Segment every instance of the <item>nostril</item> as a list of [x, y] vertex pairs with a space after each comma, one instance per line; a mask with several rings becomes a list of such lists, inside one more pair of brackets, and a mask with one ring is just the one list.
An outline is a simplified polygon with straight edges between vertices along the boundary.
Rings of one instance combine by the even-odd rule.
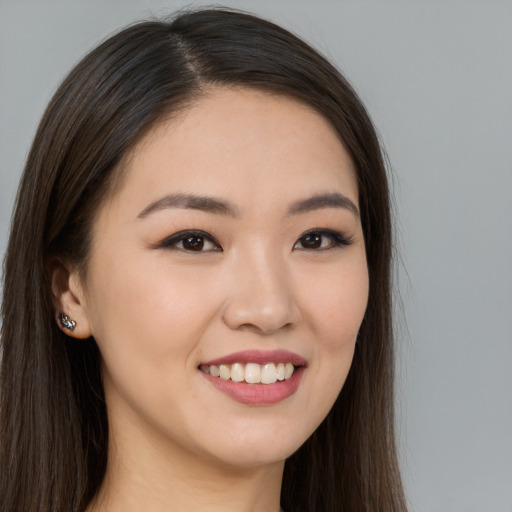
[[[227, 299], [223, 306], [222, 316], [225, 323], [230, 329], [248, 331], [260, 334], [271, 334], [283, 329], [288, 330], [298, 323], [299, 310], [291, 293], [291, 287], [282, 276], [259, 273], [256, 271], [251, 279], [245, 280], [239, 274], [238, 279], [233, 279]], [[256, 279], [256, 274], [260, 274], [262, 279]]]

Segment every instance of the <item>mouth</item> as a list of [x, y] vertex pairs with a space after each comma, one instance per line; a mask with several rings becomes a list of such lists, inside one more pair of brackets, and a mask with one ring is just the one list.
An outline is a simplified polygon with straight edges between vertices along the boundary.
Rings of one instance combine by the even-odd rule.
[[248, 384], [273, 384], [279, 381], [287, 380], [291, 378], [296, 368], [291, 362], [287, 362], [260, 364], [252, 362], [245, 364], [237, 362], [231, 365], [226, 364], [216, 365], [202, 365], [198, 368], [205, 373], [211, 375], [212, 377], [235, 382], [244, 382]]
[[213, 386], [236, 401], [248, 405], [272, 405], [287, 398], [296, 392], [307, 364], [305, 359], [295, 353], [279, 350], [281, 351], [245, 351], [199, 364], [198, 369]]

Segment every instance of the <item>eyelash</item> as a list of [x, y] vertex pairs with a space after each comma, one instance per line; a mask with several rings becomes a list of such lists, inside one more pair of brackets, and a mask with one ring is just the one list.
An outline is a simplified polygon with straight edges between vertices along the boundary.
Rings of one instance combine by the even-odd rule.
[[[350, 246], [353, 242], [352, 238], [348, 238], [339, 232], [328, 229], [322, 229], [321, 228], [309, 230], [302, 234], [294, 245], [294, 249], [296, 248], [300, 250], [309, 251], [316, 251], [316, 252], [329, 250], [345, 246]], [[308, 248], [304, 247], [300, 249], [296, 247], [299, 242], [307, 237], [316, 237], [315, 243], [320, 237], [320, 243], [322, 246], [322, 238], [329, 238], [331, 242], [327, 247]]]
[[[164, 240], [160, 245], [161, 247], [170, 249], [179, 250], [187, 252], [222, 252], [222, 248], [216, 239], [204, 231], [198, 230], [185, 230], [177, 233]], [[203, 241], [198, 244], [199, 250], [192, 249], [188, 249], [183, 246], [183, 242], [188, 239], [189, 241], [195, 238]], [[212, 244], [215, 246], [213, 249], [203, 250], [205, 244]], [[182, 247], [177, 246], [181, 243]]]
[[[222, 252], [223, 250], [220, 244], [214, 237], [203, 231], [199, 230], [187, 230], [179, 232], [164, 240], [159, 247], [175, 250], [179, 250], [190, 253], [195, 252]], [[350, 246], [354, 241], [338, 232], [328, 229], [313, 229], [305, 232], [299, 238], [292, 248], [297, 250], [318, 252], [335, 249], [344, 246]], [[298, 243], [303, 243], [308, 236], [313, 238], [312, 244], [321, 244], [317, 247], [297, 247]], [[196, 248], [186, 248], [183, 243], [193, 243], [192, 239], [195, 239]], [[330, 239], [330, 243], [326, 246], [322, 247], [324, 238]], [[212, 244], [213, 248], [204, 250], [204, 246], [208, 244]]]

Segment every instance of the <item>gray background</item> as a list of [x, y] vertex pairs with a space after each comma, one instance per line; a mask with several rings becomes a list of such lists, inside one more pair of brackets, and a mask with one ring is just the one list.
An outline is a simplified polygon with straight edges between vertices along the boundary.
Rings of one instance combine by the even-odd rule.
[[[398, 249], [401, 260], [397, 273], [402, 302], [397, 317], [400, 347], [398, 363], [398, 410], [402, 466], [412, 512], [512, 512], [512, 9], [512, 1], [351, 1], [337, 0], [227, 1], [223, 4], [247, 9], [268, 17], [297, 32], [335, 61], [356, 87], [369, 108], [387, 148], [396, 176], [394, 184], [398, 222]], [[64, 75], [87, 50], [118, 27], [139, 18], [168, 13], [184, 3], [142, 0], [97, 1], [0, 0], [0, 255], [4, 254], [10, 214], [20, 173], [38, 121], [49, 98]]]

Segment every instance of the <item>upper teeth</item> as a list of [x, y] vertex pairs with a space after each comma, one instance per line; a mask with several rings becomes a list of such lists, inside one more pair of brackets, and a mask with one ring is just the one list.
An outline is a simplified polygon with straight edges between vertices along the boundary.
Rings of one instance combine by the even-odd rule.
[[235, 382], [257, 383], [270, 384], [290, 378], [294, 371], [294, 365], [291, 363], [277, 363], [279, 364], [270, 363], [261, 365], [256, 363], [247, 363], [245, 366], [241, 363], [235, 363], [231, 365], [201, 365], [200, 370], [213, 376], [226, 380], [230, 379]]

